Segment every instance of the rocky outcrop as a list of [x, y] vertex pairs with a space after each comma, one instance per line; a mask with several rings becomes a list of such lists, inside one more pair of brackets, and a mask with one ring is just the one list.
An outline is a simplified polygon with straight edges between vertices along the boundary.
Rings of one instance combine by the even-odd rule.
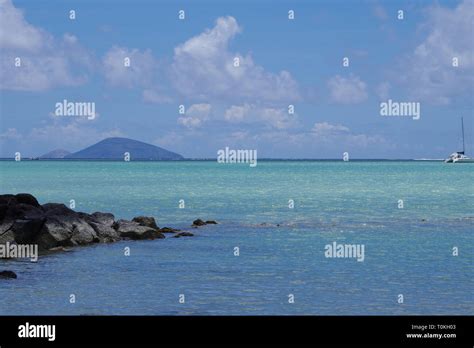
[[160, 229], [160, 232], [165, 233], [173, 233], [181, 231], [178, 229], [176, 229], [168, 227], [164, 227]]
[[193, 221], [192, 227], [197, 227], [206, 225], [211, 224], [217, 224], [217, 222], [213, 220], [210, 220], [204, 221], [201, 219], [197, 219]]
[[15, 272], [6, 270], [7, 271], [0, 271], [0, 279], [16, 279], [17, 277], [16, 273]]
[[37, 244], [41, 252], [63, 250], [69, 247], [87, 245], [95, 243], [107, 243], [125, 239], [140, 240], [165, 238], [164, 233], [175, 233], [180, 231], [167, 227], [159, 229], [153, 217], [139, 216], [130, 221], [126, 220], [116, 220], [113, 214], [109, 213], [97, 212], [90, 214], [74, 211], [63, 204], [51, 203], [40, 205], [35, 197], [29, 194], [22, 193], [15, 195], [0, 195], [0, 244], [12, 243], [23, 244]]
[[172, 237], [177, 238], [188, 236], [194, 236], [194, 234], [190, 232], [179, 232], [181, 233], [177, 233]]
[[114, 227], [121, 237], [136, 240], [147, 239], [166, 238], [163, 234], [156, 229], [146, 226], [140, 225], [137, 221], [118, 220], [114, 225]]
[[133, 217], [132, 221], [136, 222], [140, 225], [148, 227], [155, 229], [157, 229], [159, 228], [156, 223], [155, 219], [153, 217], [139, 216], [134, 218]]

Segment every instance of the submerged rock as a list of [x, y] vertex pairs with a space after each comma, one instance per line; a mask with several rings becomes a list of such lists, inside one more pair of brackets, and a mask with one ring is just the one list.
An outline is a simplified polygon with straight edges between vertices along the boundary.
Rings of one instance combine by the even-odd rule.
[[181, 232], [179, 233], [178, 233], [173, 236], [174, 238], [178, 238], [188, 236], [194, 236], [194, 234], [190, 232]]
[[206, 225], [211, 224], [216, 224], [218, 223], [214, 220], [208, 220], [204, 221], [201, 219], [197, 219], [193, 221], [192, 227], [197, 227]]
[[204, 221], [200, 219], [197, 219], [193, 221], [193, 226], [201, 226], [206, 225], [206, 221], [205, 223]]
[[176, 229], [168, 227], [164, 227], [159, 230], [159, 231], [163, 233], [173, 233], [181, 231], [178, 229]]
[[16, 273], [12, 271], [6, 270], [4, 271], [0, 271], [0, 279], [16, 279], [17, 277]]

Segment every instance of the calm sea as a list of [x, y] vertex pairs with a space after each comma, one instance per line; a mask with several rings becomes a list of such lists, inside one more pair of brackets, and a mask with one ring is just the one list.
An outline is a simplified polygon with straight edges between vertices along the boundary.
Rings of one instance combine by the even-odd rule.
[[[179, 227], [196, 233], [195, 237], [148, 241], [124, 241], [112, 244], [89, 246], [40, 258], [38, 263], [1, 260], [0, 268], [16, 271], [19, 279], [0, 282], [0, 314], [64, 314], [201, 315], [316, 314], [474, 314], [474, 165], [433, 162], [376, 162], [260, 161], [255, 169], [243, 164], [219, 164], [215, 162], [117, 162], [1, 161], [0, 166], [0, 193], [28, 192], [35, 195], [41, 203], [76, 201], [76, 210], [88, 212], [101, 211], [114, 213], [117, 218], [131, 218], [138, 215], [153, 215], [161, 226]], [[365, 257], [363, 263], [351, 258], [325, 258], [325, 245], [334, 243], [364, 245]], [[190, 225], [195, 218], [218, 220], [220, 224], [191, 230]], [[124, 257], [124, 249], [129, 246], [132, 254]], [[76, 303], [70, 304], [70, 294], [75, 294]], [[453, 256], [453, 247], [459, 248], [459, 256]], [[179, 303], [180, 294], [184, 294], [185, 303]], [[289, 303], [289, 294], [294, 295], [294, 303]], [[179, 208], [180, 200], [184, 200], [184, 208]], [[289, 208], [290, 200], [294, 200], [294, 208]], [[398, 303], [399, 295], [403, 295], [403, 303]]]

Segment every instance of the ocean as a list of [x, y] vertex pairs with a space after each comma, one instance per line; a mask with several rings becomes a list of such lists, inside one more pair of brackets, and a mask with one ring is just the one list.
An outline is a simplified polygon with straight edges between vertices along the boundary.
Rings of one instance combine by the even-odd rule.
[[[474, 165], [422, 161], [260, 161], [253, 169], [247, 164], [220, 164], [212, 161], [142, 162], [63, 161], [0, 161], [0, 193], [28, 192], [36, 196], [41, 203], [75, 201], [75, 210], [91, 213], [95, 211], [112, 212], [116, 217], [129, 219], [139, 215], [155, 216], [160, 227], [169, 226], [193, 232], [196, 236], [148, 241], [126, 241], [75, 248], [71, 251], [43, 256], [36, 262], [9, 260], [0, 260], [0, 268], [16, 271], [18, 280], [0, 280], [0, 315], [316, 315], [474, 314], [474, 237]], [[334, 244], [364, 245], [364, 259], [326, 257], [326, 246]], [[194, 229], [189, 226], [197, 218], [218, 220], [219, 224]], [[126, 247], [130, 247], [130, 256], [123, 255]], [[458, 257], [452, 254], [457, 247]], [[76, 303], [70, 301], [72, 293]]]

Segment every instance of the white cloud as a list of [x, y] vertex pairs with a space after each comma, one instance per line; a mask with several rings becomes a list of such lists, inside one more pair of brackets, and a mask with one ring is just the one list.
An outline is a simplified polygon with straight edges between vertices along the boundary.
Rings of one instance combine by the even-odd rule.
[[146, 102], [161, 104], [171, 103], [174, 99], [170, 97], [152, 89], [144, 89], [142, 93], [143, 100]]
[[[57, 39], [42, 29], [34, 27], [26, 21], [22, 12], [13, 6], [11, 0], [0, 0], [0, 49], [2, 53], [0, 60], [0, 88], [10, 90], [39, 91], [61, 86], [73, 86], [82, 84], [87, 81], [87, 75], [92, 66], [92, 59], [89, 54], [79, 43], [75, 36], [66, 33], [62, 38]], [[21, 58], [21, 66], [15, 66], [15, 58]], [[71, 72], [73, 66], [76, 73]]]
[[237, 123], [242, 122], [246, 119], [250, 112], [252, 108], [249, 104], [246, 103], [242, 105], [233, 105], [225, 111], [224, 115], [225, 121]]
[[194, 104], [189, 107], [186, 112], [186, 115], [178, 118], [178, 123], [190, 129], [194, 128], [198, 128], [202, 126], [209, 118], [211, 110], [211, 105], [202, 103], [203, 104]]
[[311, 130], [310, 135], [312, 139], [317, 142], [336, 145], [335, 144], [346, 146], [348, 148], [365, 148], [372, 145], [388, 145], [387, 141], [380, 135], [370, 135], [358, 133], [355, 133], [346, 126], [338, 124], [334, 125], [327, 122], [320, 123], [315, 123]]
[[0, 34], [0, 47], [10, 50], [35, 51], [41, 49], [45, 43], [44, 41], [50, 42], [52, 38], [49, 34], [44, 31], [29, 24], [25, 19], [22, 11], [14, 7], [11, 0], [0, 0], [0, 23], [1, 27]]
[[16, 128], [8, 128], [6, 131], [0, 134], [0, 140], [3, 141], [20, 140], [22, 137], [20, 133], [18, 132]]
[[[397, 74], [397, 78], [409, 89], [411, 97], [421, 101], [426, 101], [436, 104], [449, 104], [456, 98], [472, 98], [474, 79], [474, 45], [473, 41], [474, 33], [474, 1], [465, 0], [454, 8], [445, 8], [437, 5], [427, 10], [427, 21], [420, 26], [427, 32], [426, 38], [417, 46], [412, 54], [404, 58]], [[453, 57], [458, 57], [460, 66], [456, 68], [452, 66]]]
[[63, 148], [72, 151], [76, 151], [109, 137], [123, 136], [123, 133], [117, 129], [113, 129], [109, 131], [101, 131], [95, 127], [79, 121], [56, 121], [43, 127], [39, 127], [33, 128], [25, 138], [28, 139], [28, 144], [31, 147], [45, 148], [46, 146], [50, 149], [49, 151], [59, 148]]
[[297, 114], [289, 114], [287, 108], [266, 107], [252, 104], [245, 103], [241, 105], [233, 105], [224, 111], [224, 119], [230, 123], [244, 123], [248, 124], [253, 123], [262, 124], [268, 128], [285, 129], [293, 128], [299, 126]]
[[353, 104], [362, 102], [366, 100], [368, 96], [367, 91], [366, 92], [367, 87], [366, 83], [362, 81], [359, 77], [352, 75], [346, 78], [336, 75], [328, 80], [328, 86], [330, 94], [330, 99], [334, 102], [344, 104]]
[[[221, 100], [251, 100], [269, 101], [296, 100], [300, 98], [297, 84], [289, 72], [285, 71], [276, 74], [265, 71], [263, 67], [256, 65], [249, 54], [245, 56], [228, 50], [229, 41], [236, 35], [242, 31], [234, 17], [219, 17], [215, 26], [188, 40], [175, 48], [173, 61], [171, 69], [171, 81], [178, 92], [190, 98], [203, 99], [217, 98]], [[238, 58], [241, 62], [239, 67], [234, 67], [234, 58]]]
[[335, 135], [340, 134], [347, 133], [349, 132], [349, 128], [345, 126], [339, 125], [333, 125], [326, 122], [321, 122], [323, 123], [315, 123], [311, 131], [317, 135]]
[[[104, 73], [107, 82], [113, 86], [124, 87], [135, 87], [146, 86], [151, 83], [157, 64], [149, 49], [142, 52], [137, 49], [130, 49], [123, 47], [113, 46], [105, 55], [102, 60]], [[124, 65], [126, 57], [129, 59], [129, 66]]]

